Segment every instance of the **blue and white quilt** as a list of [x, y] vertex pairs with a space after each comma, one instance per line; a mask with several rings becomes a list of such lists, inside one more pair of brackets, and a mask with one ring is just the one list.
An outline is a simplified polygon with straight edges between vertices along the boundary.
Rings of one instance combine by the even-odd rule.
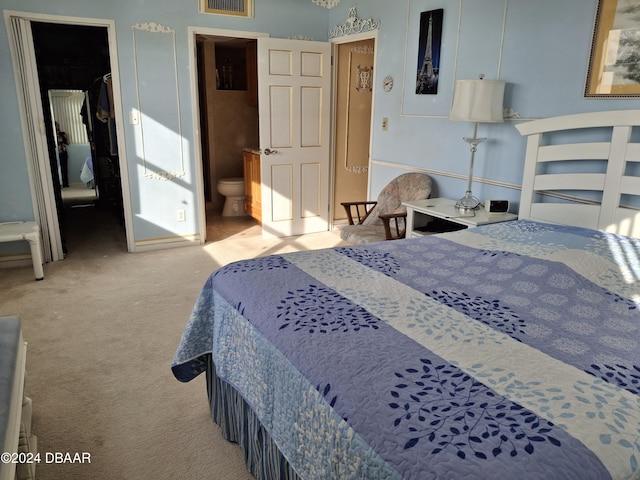
[[174, 358], [172, 371], [180, 381], [189, 381], [204, 370], [204, 355], [211, 353], [218, 375], [241, 393], [300, 477], [312, 479], [430, 479], [492, 478], [511, 479], [640, 479], [640, 240], [585, 229], [519, 221], [490, 225], [443, 235], [257, 258], [229, 264], [212, 274], [201, 292]]

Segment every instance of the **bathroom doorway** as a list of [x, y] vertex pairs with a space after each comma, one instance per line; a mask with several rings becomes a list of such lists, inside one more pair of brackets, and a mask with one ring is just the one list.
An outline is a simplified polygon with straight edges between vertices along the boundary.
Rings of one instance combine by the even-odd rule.
[[257, 93], [257, 62], [255, 46], [256, 38], [241, 38], [202, 34], [196, 34], [199, 114], [201, 137], [201, 151], [207, 224], [221, 218], [225, 197], [218, 192], [217, 184], [221, 179], [240, 178], [244, 176], [243, 149], [259, 150], [259, 135]]

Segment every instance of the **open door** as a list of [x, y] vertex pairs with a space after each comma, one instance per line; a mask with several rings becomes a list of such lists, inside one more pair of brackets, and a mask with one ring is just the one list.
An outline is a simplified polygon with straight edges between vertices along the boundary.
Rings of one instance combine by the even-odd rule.
[[12, 56], [16, 70], [16, 85], [19, 99], [21, 99], [21, 123], [25, 138], [25, 150], [35, 221], [39, 226], [42, 238], [43, 262], [48, 262], [62, 259], [64, 255], [56, 207], [56, 201], [51, 168], [49, 157], [37, 65], [30, 20], [22, 17], [5, 15], [7, 25]]
[[262, 196], [262, 221], [263, 237], [272, 238], [327, 231], [329, 227], [329, 191], [331, 55], [331, 44], [322, 42], [267, 38], [258, 38], [258, 61]]

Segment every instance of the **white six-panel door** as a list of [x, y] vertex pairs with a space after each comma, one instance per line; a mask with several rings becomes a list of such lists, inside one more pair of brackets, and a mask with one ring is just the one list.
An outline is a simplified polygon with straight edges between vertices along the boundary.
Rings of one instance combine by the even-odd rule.
[[331, 52], [330, 43], [321, 42], [267, 38], [258, 38], [259, 107], [260, 129], [262, 197], [262, 228], [264, 237], [280, 237], [326, 231], [329, 224], [329, 189]]

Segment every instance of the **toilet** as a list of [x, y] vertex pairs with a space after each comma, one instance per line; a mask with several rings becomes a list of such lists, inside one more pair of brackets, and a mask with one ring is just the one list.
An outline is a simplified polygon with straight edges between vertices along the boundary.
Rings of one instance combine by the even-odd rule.
[[240, 177], [235, 177], [231, 178], [225, 178], [218, 180], [217, 189], [220, 194], [226, 197], [222, 212], [222, 216], [241, 216], [245, 215], [244, 203], [245, 191], [244, 178]]

